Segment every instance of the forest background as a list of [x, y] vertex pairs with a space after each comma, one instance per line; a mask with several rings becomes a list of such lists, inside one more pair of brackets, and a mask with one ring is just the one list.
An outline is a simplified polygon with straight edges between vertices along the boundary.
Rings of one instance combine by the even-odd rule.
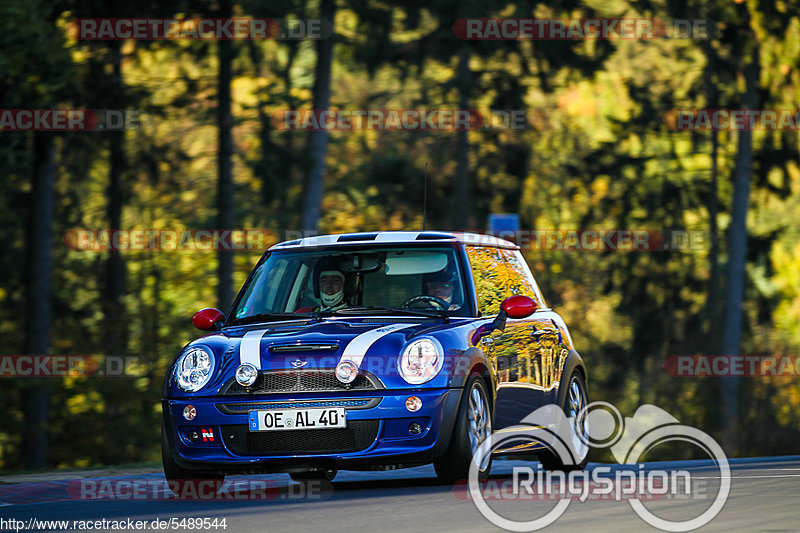
[[[198, 336], [189, 319], [200, 307], [226, 308], [263, 250], [95, 251], [76, 248], [67, 236], [79, 229], [264, 229], [279, 238], [305, 231], [322, 233], [422, 228], [423, 175], [428, 171], [428, 228], [484, 231], [491, 213], [516, 213], [527, 230], [615, 229], [694, 232], [702, 244], [671, 251], [524, 250], [548, 302], [567, 319], [576, 345], [590, 366], [590, 397], [615, 403], [629, 417], [640, 404], [652, 403], [723, 441], [730, 456], [798, 453], [800, 440], [800, 383], [797, 376], [727, 379], [670, 377], [663, 367], [669, 355], [732, 354], [791, 355], [800, 353], [800, 143], [797, 130], [676, 131], [668, 119], [677, 109], [799, 109], [800, 105], [800, 2], [775, 0], [520, 2], [340, 0], [133, 2], [113, 6], [92, 0], [4, 0], [0, 5], [0, 101], [3, 109], [109, 109], [135, 112], [137, 127], [115, 132], [0, 132], [0, 332], [5, 340], [0, 354], [125, 355], [138, 360], [126, 377], [1, 378], [0, 469], [5, 471], [159, 461], [160, 386], [167, 366], [185, 343]], [[209, 40], [77, 40], [69, 21], [89, 17], [181, 18], [230, 16], [330, 21], [331, 35], [321, 39]], [[454, 35], [453, 23], [466, 17], [693, 19], [711, 21], [709, 38], [585, 40], [463, 40]], [[444, 131], [285, 131], [273, 119], [285, 110], [422, 109], [524, 110], [527, 127]]]

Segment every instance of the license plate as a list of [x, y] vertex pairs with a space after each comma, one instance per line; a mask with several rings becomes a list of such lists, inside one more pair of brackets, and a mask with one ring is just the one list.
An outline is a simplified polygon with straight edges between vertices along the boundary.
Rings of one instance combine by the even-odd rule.
[[338, 428], [346, 428], [345, 407], [331, 408], [290, 409], [284, 410], [258, 410], [249, 412], [250, 421], [249, 426], [250, 431], [267, 431]]

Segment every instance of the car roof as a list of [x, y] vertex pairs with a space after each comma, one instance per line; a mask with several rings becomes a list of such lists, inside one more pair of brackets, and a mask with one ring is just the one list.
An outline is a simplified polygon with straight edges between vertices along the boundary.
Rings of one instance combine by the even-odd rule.
[[311, 236], [274, 244], [269, 250], [311, 247], [319, 247], [374, 243], [379, 244], [415, 244], [441, 242], [443, 243], [456, 242], [468, 245], [477, 245], [513, 249], [520, 249], [517, 245], [509, 241], [492, 236], [472, 233], [433, 231], [381, 231], [377, 232], [369, 232], [334, 234]]

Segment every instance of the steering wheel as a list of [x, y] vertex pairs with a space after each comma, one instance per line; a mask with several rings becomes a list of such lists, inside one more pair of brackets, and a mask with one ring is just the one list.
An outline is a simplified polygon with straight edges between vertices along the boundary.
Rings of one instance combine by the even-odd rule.
[[428, 303], [429, 304], [433, 304], [441, 310], [445, 311], [449, 309], [449, 304], [443, 299], [438, 297], [427, 295], [420, 295], [413, 297], [409, 298], [402, 306], [404, 308], [409, 308], [414, 304], [420, 302]]

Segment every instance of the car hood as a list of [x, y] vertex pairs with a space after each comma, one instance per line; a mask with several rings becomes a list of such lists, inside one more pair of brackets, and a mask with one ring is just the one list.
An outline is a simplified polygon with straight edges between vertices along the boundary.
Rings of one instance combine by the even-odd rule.
[[[228, 328], [193, 341], [188, 346], [201, 345], [213, 351], [217, 363], [213, 379], [195, 395], [203, 395], [217, 390], [234, 376], [235, 369], [247, 361], [263, 371], [331, 369], [344, 359], [351, 359], [363, 370], [380, 378], [388, 388], [408, 386], [396, 372], [397, 359], [405, 344], [414, 338], [425, 335], [439, 338], [446, 350], [445, 355], [465, 349], [457, 339], [468, 338], [464, 333], [458, 334], [453, 330], [468, 327], [470, 320], [457, 320], [446, 323], [435, 319], [404, 317], [401, 321], [393, 317], [386, 320], [367, 318], [353, 320], [331, 319], [320, 321], [305, 320], [262, 324]], [[183, 395], [173, 384], [166, 383], [168, 390]], [[171, 371], [167, 381], [171, 381]]]

